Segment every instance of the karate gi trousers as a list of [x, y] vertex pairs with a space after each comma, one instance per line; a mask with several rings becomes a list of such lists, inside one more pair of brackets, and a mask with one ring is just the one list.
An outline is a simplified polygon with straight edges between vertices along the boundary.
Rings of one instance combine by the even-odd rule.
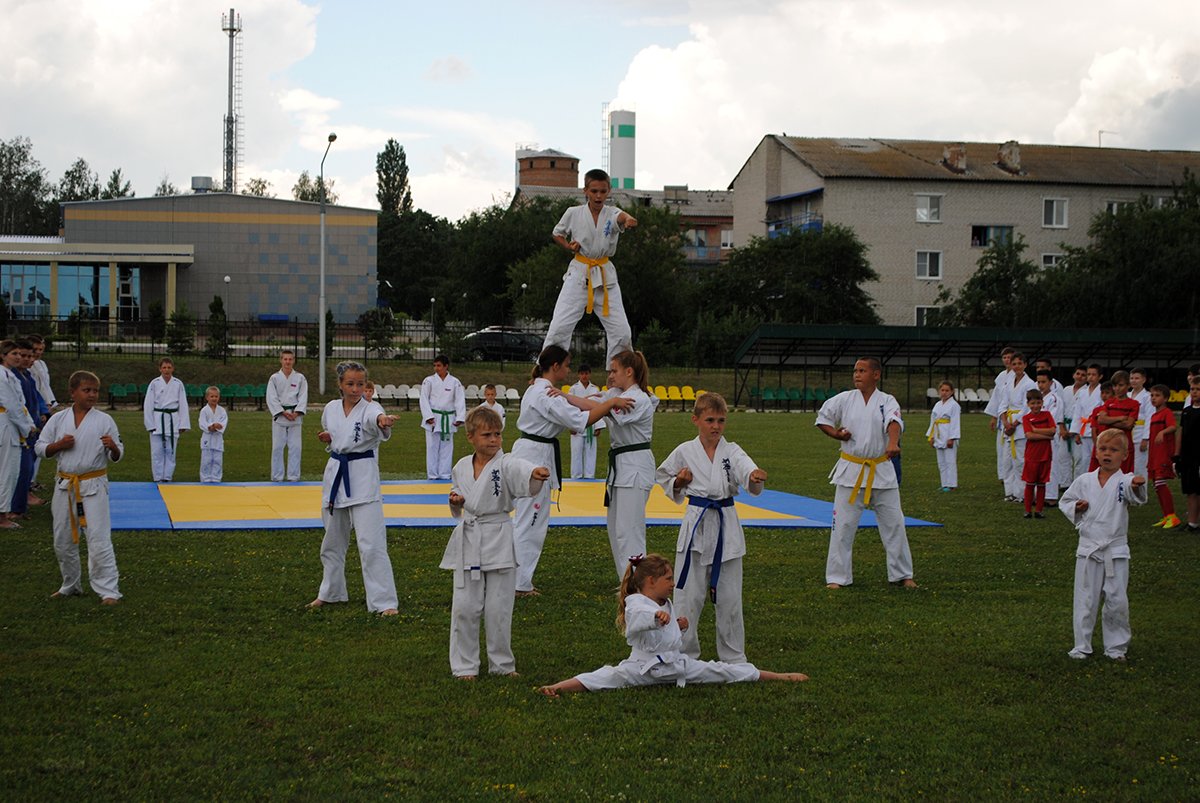
[[151, 461], [151, 474], [154, 482], [171, 482], [176, 466], [176, 457], [179, 440], [179, 432], [176, 432], [174, 440], [164, 438], [158, 433], [150, 433]]
[[452, 470], [454, 442], [454, 433], [449, 433], [444, 439], [437, 430], [433, 432], [426, 431], [426, 456], [427, 478], [433, 480], [443, 480], [451, 478]]
[[938, 465], [941, 488], [957, 488], [958, 477], [957, 466], [957, 453], [958, 447], [957, 443], [952, 447], [934, 449]]
[[584, 434], [571, 435], [571, 462], [570, 477], [574, 479], [587, 478], [594, 478], [597, 455], [598, 443], [595, 430], [589, 444]]
[[[899, 582], [913, 577], [912, 560], [900, 500], [899, 489], [875, 489], [871, 493], [871, 500], [876, 516], [879, 532], [887, 557], [887, 574], [889, 582]], [[835, 510], [826, 570], [826, 582], [845, 586], [853, 583], [852, 551], [859, 521], [865, 508], [861, 490], [853, 504], [849, 503], [852, 487], [839, 485], [835, 489]]]
[[516, 569], [509, 568], [481, 571], [479, 579], [473, 579], [470, 571], [454, 570], [454, 585], [452, 601], [449, 655], [452, 672], [456, 677], [479, 675], [480, 667], [479, 633], [481, 617], [484, 623], [489, 670], [491, 674], [509, 674], [516, 670], [511, 644], [511, 631], [516, 579]]
[[1129, 574], [1129, 558], [1112, 558], [1113, 576], [1106, 576], [1106, 562], [1085, 557], [1076, 557], [1073, 615], [1074, 647], [1070, 654], [1074, 656], [1086, 656], [1092, 654], [1092, 640], [1096, 617], [1100, 610], [1101, 592], [1104, 596], [1102, 620], [1102, 634], [1105, 656], [1112, 658], [1124, 657], [1131, 639], [1127, 590]]
[[[1019, 499], [1023, 498], [1025, 486], [1022, 476], [1024, 467], [1024, 455], [1026, 443], [1024, 439], [1005, 440], [1004, 447], [1004, 454], [1006, 462], [1007, 474], [1005, 480], [1005, 491], [1007, 496], [1013, 496]], [[1015, 458], [1013, 454], [1015, 450]]]
[[575, 677], [589, 692], [652, 685], [674, 684], [680, 686], [695, 683], [727, 683], [759, 681], [760, 672], [754, 665], [744, 662], [737, 663], [714, 661], [699, 661], [682, 654], [673, 660], [646, 666], [640, 661], [628, 659], [615, 666], [605, 666], [592, 672], [582, 673]]
[[323, 566], [323, 577], [317, 598], [329, 603], [345, 602], [349, 599], [345, 577], [345, 560], [351, 528], [355, 533], [360, 557], [368, 611], [375, 612], [399, 608], [393, 571], [387, 551], [386, 529], [381, 502], [370, 502], [347, 507], [322, 510], [322, 517], [326, 532], [321, 545], [321, 558]]
[[[293, 423], [281, 416], [272, 422], [271, 479], [274, 482], [299, 481], [301, 474], [302, 447], [301, 442], [303, 417], [298, 417]], [[286, 472], [285, 469], [285, 449], [286, 451]]]
[[201, 448], [200, 481], [204, 483], [218, 483], [222, 481], [223, 473], [223, 451], [217, 449]]
[[609, 489], [610, 503], [607, 509], [607, 530], [617, 575], [618, 584], [623, 578], [631, 556], [646, 554], [646, 533], [645, 512], [650, 490], [633, 487], [613, 487]]
[[[570, 351], [573, 332], [585, 313], [587, 302], [586, 270], [572, 267], [565, 278], [559, 294], [543, 346], [543, 350], [550, 345], [559, 345]], [[606, 365], [615, 355], [632, 348], [632, 333], [625, 311], [619, 284], [615, 278], [615, 267], [608, 266], [605, 273], [614, 277], [613, 282], [607, 287], [609, 315], [602, 314], [603, 289], [598, 286], [594, 287], [593, 298], [593, 309], [606, 333], [607, 345]]]
[[[742, 557], [721, 562], [715, 605], [716, 635], [716, 647], [719, 661], [731, 663], [744, 663], [746, 659], [744, 647], [745, 641], [742, 594], [743, 584]], [[673, 597], [676, 615], [687, 619], [690, 627], [682, 633], [683, 653], [694, 660], [700, 656], [699, 622], [705, 603], [709, 598], [709, 583], [711, 575], [711, 565], [703, 565], [699, 553], [694, 550], [685, 587], [675, 589]], [[686, 556], [682, 551], [675, 554], [676, 578]]]
[[[85, 540], [87, 544], [89, 585], [102, 598], [121, 599], [118, 584], [118, 570], [111, 538], [111, 526], [108, 494], [105, 490], [82, 498], [87, 527], [82, 530], [81, 540]], [[73, 541], [71, 521], [71, 508], [75, 501], [72, 491], [58, 486], [68, 481], [57, 479], [51, 504], [54, 546], [62, 577], [59, 593], [65, 596], [83, 594], [79, 545]]]
[[515, 591], [528, 591], [534, 589], [533, 578], [547, 534], [551, 504], [551, 482], [544, 482], [539, 493], [531, 497], [523, 497], [514, 501], [513, 535], [517, 566]]

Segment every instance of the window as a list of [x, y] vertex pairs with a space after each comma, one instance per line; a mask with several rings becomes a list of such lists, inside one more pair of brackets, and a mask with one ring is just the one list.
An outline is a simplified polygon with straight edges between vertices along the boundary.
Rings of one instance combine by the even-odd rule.
[[90, 266], [59, 265], [58, 272], [57, 302], [58, 306], [57, 315], [65, 317], [75, 310], [79, 310], [82, 316], [94, 319], [107, 319], [109, 304], [109, 268], [105, 266]]
[[916, 277], [920, 279], [940, 279], [942, 276], [941, 252], [937, 251], [918, 251], [916, 255]]
[[941, 195], [928, 195], [918, 194], [916, 197], [916, 222], [931, 223], [936, 223], [941, 222]]
[[986, 247], [994, 243], [1007, 244], [1012, 240], [1013, 226], [993, 226], [977, 225], [971, 227], [971, 247]]
[[733, 249], [733, 231], [730, 229], [723, 229], [721, 232], [721, 249]]
[[707, 246], [707, 230], [703, 229], [689, 229], [684, 232], [685, 242], [685, 246], [703, 248]]
[[1064, 260], [1064, 255], [1059, 253], [1042, 253], [1042, 268], [1053, 268], [1060, 264]]
[[1132, 207], [1135, 202], [1130, 200], [1111, 200], [1106, 203], [1106, 212], [1110, 214], [1116, 214], [1124, 209]]
[[939, 309], [939, 307], [933, 306], [915, 306], [915, 326], [920, 327], [926, 326], [929, 323], [930, 313]]
[[1066, 228], [1068, 225], [1067, 211], [1068, 203], [1067, 199], [1059, 198], [1046, 198], [1043, 202], [1043, 227], [1052, 228]]
[[49, 303], [50, 273], [49, 264], [5, 264], [0, 275], [0, 295], [10, 316], [32, 318], [50, 314]]

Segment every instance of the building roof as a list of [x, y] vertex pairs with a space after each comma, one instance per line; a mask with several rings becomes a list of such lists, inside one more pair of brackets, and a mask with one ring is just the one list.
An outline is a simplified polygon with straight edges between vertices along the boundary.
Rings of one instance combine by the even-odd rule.
[[[1181, 180], [1185, 167], [1200, 174], [1200, 153], [1189, 151], [1156, 151], [1078, 146], [986, 142], [947, 142], [943, 141], [839, 138], [813, 138], [767, 135], [763, 140], [772, 139], [822, 178], [905, 179], [1018, 183], [1081, 184], [1089, 185], [1169, 188]], [[944, 160], [947, 148], [962, 146], [966, 160], [961, 171], [951, 169]], [[1015, 146], [1019, 166], [1001, 166], [1000, 148]]]
[[576, 156], [554, 149], [535, 150], [531, 149], [519, 148], [516, 153], [518, 159], [525, 158], [547, 157], [552, 158], [562, 158], [578, 160]]
[[[667, 192], [662, 190], [613, 189], [609, 196], [609, 202], [623, 209], [634, 210], [640, 206], [652, 206], [675, 209], [682, 217], [733, 217], [733, 192], [728, 190], [687, 190], [682, 192], [686, 200], [667, 200]], [[566, 198], [583, 201], [583, 192], [581, 188], [522, 185], [516, 189], [512, 203], [516, 204], [522, 196], [544, 197], [556, 200]]]
[[[160, 204], [175, 206], [201, 207], [218, 204], [222, 201], [235, 201], [249, 205], [259, 205], [266, 209], [273, 207], [277, 210], [289, 210], [297, 212], [319, 209], [320, 203], [316, 201], [298, 201], [288, 198], [278, 198], [213, 191], [211, 192], [187, 192], [174, 195], [158, 196], [127, 197], [110, 199], [62, 202], [60, 205], [65, 208], [81, 209], [113, 207], [154, 207]], [[327, 203], [327, 210], [337, 210], [341, 212], [367, 212], [378, 215], [379, 209], [356, 207]]]

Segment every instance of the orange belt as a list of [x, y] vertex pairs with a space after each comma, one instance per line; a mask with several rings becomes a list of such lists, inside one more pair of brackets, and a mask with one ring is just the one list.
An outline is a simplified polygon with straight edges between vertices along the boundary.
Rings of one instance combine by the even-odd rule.
[[57, 472], [57, 478], [70, 480], [70, 491], [73, 497], [69, 506], [73, 542], [78, 544], [80, 529], [88, 526], [82, 503], [81, 482], [85, 480], [106, 476], [107, 469], [100, 469], [95, 471], [78, 474], [72, 474], [61, 471]]
[[576, 254], [573, 259], [587, 265], [587, 299], [585, 313], [592, 313], [594, 306], [594, 288], [592, 280], [591, 268], [600, 267], [602, 293], [602, 315], [606, 318], [609, 314], [609, 307], [608, 294], [604, 267], [609, 261], [607, 256], [595, 259]]

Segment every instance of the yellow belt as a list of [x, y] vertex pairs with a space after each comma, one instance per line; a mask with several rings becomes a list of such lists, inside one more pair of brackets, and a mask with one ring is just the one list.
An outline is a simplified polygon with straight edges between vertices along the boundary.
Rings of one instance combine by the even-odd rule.
[[[864, 507], [869, 504], [877, 466], [888, 459], [886, 454], [876, 458], [864, 458], [851, 455], [843, 451], [840, 456], [848, 461], [861, 466], [859, 474], [853, 487], [849, 502], [853, 505], [861, 486], [864, 492], [863, 499]], [[865, 487], [863, 483], [864, 473], [866, 477]]]
[[1142, 426], [1146, 423], [1144, 419], [1138, 419], [1133, 423], [1138, 426]]
[[573, 258], [587, 266], [587, 299], [585, 313], [592, 313], [594, 306], [594, 288], [592, 280], [591, 268], [596, 267], [600, 268], [602, 291], [602, 315], [606, 317], [609, 315], [609, 307], [608, 294], [604, 267], [608, 262], [608, 256], [594, 259], [577, 254]]
[[70, 480], [70, 490], [73, 496], [69, 508], [73, 542], [78, 544], [80, 528], [87, 528], [87, 522], [82, 503], [81, 482], [87, 480], [105, 476], [107, 472], [106, 468], [80, 474], [73, 474], [61, 471], [57, 472], [57, 478]]
[[934, 420], [931, 424], [929, 432], [927, 433], [929, 442], [932, 443], [940, 434], [939, 426], [942, 424], [947, 424], [951, 423], [951, 419], [948, 417], [941, 417]]
[[[1008, 436], [1009, 440], [1012, 459], [1017, 461], [1018, 457], [1016, 443], [1015, 430], [1012, 435]], [[1011, 422], [1011, 415], [1021, 412], [1019, 408], [1008, 408], [1005, 413], [1007, 420]]]

